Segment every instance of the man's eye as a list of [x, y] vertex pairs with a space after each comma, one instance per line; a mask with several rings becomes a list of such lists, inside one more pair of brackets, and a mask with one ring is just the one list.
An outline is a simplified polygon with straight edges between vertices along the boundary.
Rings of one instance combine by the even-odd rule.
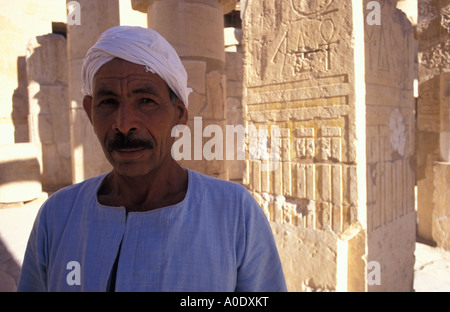
[[115, 100], [113, 99], [107, 99], [103, 100], [99, 102], [99, 106], [112, 106], [117, 104]]
[[139, 103], [145, 105], [157, 105], [157, 104], [153, 99], [147, 98], [143, 98], [139, 100]]

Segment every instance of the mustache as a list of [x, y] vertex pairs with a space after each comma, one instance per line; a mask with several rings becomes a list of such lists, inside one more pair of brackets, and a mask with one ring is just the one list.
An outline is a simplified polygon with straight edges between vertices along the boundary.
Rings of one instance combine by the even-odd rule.
[[126, 149], [142, 148], [153, 149], [154, 145], [153, 141], [134, 138], [130, 135], [125, 135], [121, 133], [117, 133], [111, 140], [108, 140], [106, 146], [109, 152], [111, 152], [115, 150]]

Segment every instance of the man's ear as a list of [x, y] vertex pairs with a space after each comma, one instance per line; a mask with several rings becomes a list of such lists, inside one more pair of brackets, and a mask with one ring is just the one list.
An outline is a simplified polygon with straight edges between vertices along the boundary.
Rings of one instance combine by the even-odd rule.
[[176, 106], [177, 111], [179, 112], [178, 119], [178, 124], [182, 124], [186, 125], [188, 120], [188, 112], [187, 108], [183, 103], [181, 100], [177, 99]]
[[84, 109], [87, 114], [88, 117], [92, 125], [92, 102], [93, 98], [91, 96], [85, 95], [83, 99], [83, 105]]

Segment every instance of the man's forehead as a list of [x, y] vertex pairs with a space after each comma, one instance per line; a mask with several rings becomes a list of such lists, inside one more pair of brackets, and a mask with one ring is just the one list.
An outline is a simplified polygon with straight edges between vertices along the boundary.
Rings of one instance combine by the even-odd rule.
[[152, 83], [165, 82], [158, 76], [153, 74], [152, 76], [139, 74], [131, 74], [124, 77], [120, 77], [112, 75], [106, 76], [96, 76], [94, 80], [97, 84], [116, 84], [120, 83], [125, 82], [128, 84], [147, 83]]
[[158, 75], [154, 74], [149, 75], [147, 74], [131, 74], [124, 77], [106, 76], [102, 77], [102, 76], [97, 77], [94, 80], [94, 92], [99, 89], [111, 89], [120, 88], [124, 84], [130, 89], [143, 88], [141, 87], [160, 89], [162, 86], [167, 85]]
[[94, 76], [94, 82], [99, 80], [112, 79], [123, 79], [134, 80], [138, 79], [149, 80], [155, 79], [158, 80], [163, 80], [160, 76], [152, 72], [147, 71], [145, 66], [140, 64], [133, 63], [119, 58], [115, 58], [103, 65], [97, 72]]
[[129, 92], [138, 89], [144, 89], [152, 91], [155, 93], [162, 90], [168, 90], [168, 85], [158, 74], [147, 71], [144, 65], [135, 64], [115, 57], [114, 59], [103, 65], [94, 76], [93, 90], [93, 94], [99, 94], [99, 90], [101, 92], [115, 91], [116, 94], [121, 87], [126, 86]]

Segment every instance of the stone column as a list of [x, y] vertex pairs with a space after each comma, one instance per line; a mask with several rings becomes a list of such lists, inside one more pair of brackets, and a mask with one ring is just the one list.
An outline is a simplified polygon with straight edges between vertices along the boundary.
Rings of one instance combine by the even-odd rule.
[[68, 97], [68, 77], [66, 47], [67, 43], [63, 36], [54, 34], [47, 34], [30, 40], [27, 50], [26, 62], [27, 66], [29, 108], [29, 136], [31, 141], [40, 147], [39, 160], [41, 171], [41, 178], [43, 189], [47, 191], [53, 191], [72, 183], [70, 148], [69, 116]]
[[[229, 27], [225, 29], [225, 71], [227, 79], [227, 87], [226, 120], [228, 125], [238, 126], [243, 125], [242, 106], [243, 62], [242, 39], [242, 29], [240, 28]], [[242, 136], [242, 140], [238, 141], [236, 137], [236, 144], [235, 153], [232, 160], [227, 160], [226, 164], [228, 171], [228, 179], [241, 184], [244, 170], [244, 160], [239, 158], [238, 148], [240, 153], [243, 149], [245, 136]]]
[[[226, 95], [226, 89], [224, 39], [224, 33], [223, 14], [232, 10], [235, 4], [235, 0], [166, 0], [162, 1], [154, 0], [132, 0], [133, 9], [148, 13], [148, 27], [158, 32], [170, 42], [180, 56], [188, 74], [188, 86], [193, 89], [189, 99], [189, 118], [188, 125], [191, 130], [191, 160], [180, 160], [181, 165], [210, 175], [226, 179], [228, 175], [225, 164], [225, 136], [220, 136], [220, 129], [225, 135]], [[218, 156], [210, 160], [205, 159], [205, 148], [207, 153], [209, 140], [214, 140], [216, 149], [222, 147], [222, 157]], [[210, 129], [215, 129], [219, 131], [212, 131], [211, 135], [204, 134], [203, 130], [211, 125]]]
[[82, 90], [81, 75], [82, 61], [87, 51], [96, 41], [101, 33], [107, 29], [114, 26], [119, 25], [119, 0], [102, 0], [96, 1], [82, 0], [78, 0], [80, 11], [79, 15], [80, 19], [80, 24], [68, 25], [67, 37], [68, 49], [69, 75], [70, 128], [72, 165], [72, 174], [74, 183], [82, 181], [87, 178], [92, 177], [111, 170], [111, 165], [107, 162], [100, 145], [82, 105], [83, 95]]
[[389, 1], [373, 1], [380, 6], [367, 8], [368, 1], [339, 1], [264, 0], [260, 1], [240, 1], [243, 15], [244, 77], [243, 111], [249, 131], [244, 181], [266, 213], [274, 231], [289, 289], [293, 291], [322, 290], [363, 291], [412, 290], [414, 257], [415, 229], [413, 148], [414, 144], [413, 53], [413, 30], [406, 16]]
[[448, 240], [450, 233], [450, 223], [447, 217], [450, 213], [449, 205], [443, 200], [450, 186], [450, 180], [444, 178], [449, 170], [450, 162], [450, 97], [450, 2], [446, 0], [430, 0], [426, 1], [419, 1], [417, 31], [419, 42], [419, 94], [417, 112], [417, 128], [418, 132], [417, 145], [417, 168], [418, 172], [417, 191], [418, 234], [422, 239], [433, 241], [442, 247], [449, 249]]

